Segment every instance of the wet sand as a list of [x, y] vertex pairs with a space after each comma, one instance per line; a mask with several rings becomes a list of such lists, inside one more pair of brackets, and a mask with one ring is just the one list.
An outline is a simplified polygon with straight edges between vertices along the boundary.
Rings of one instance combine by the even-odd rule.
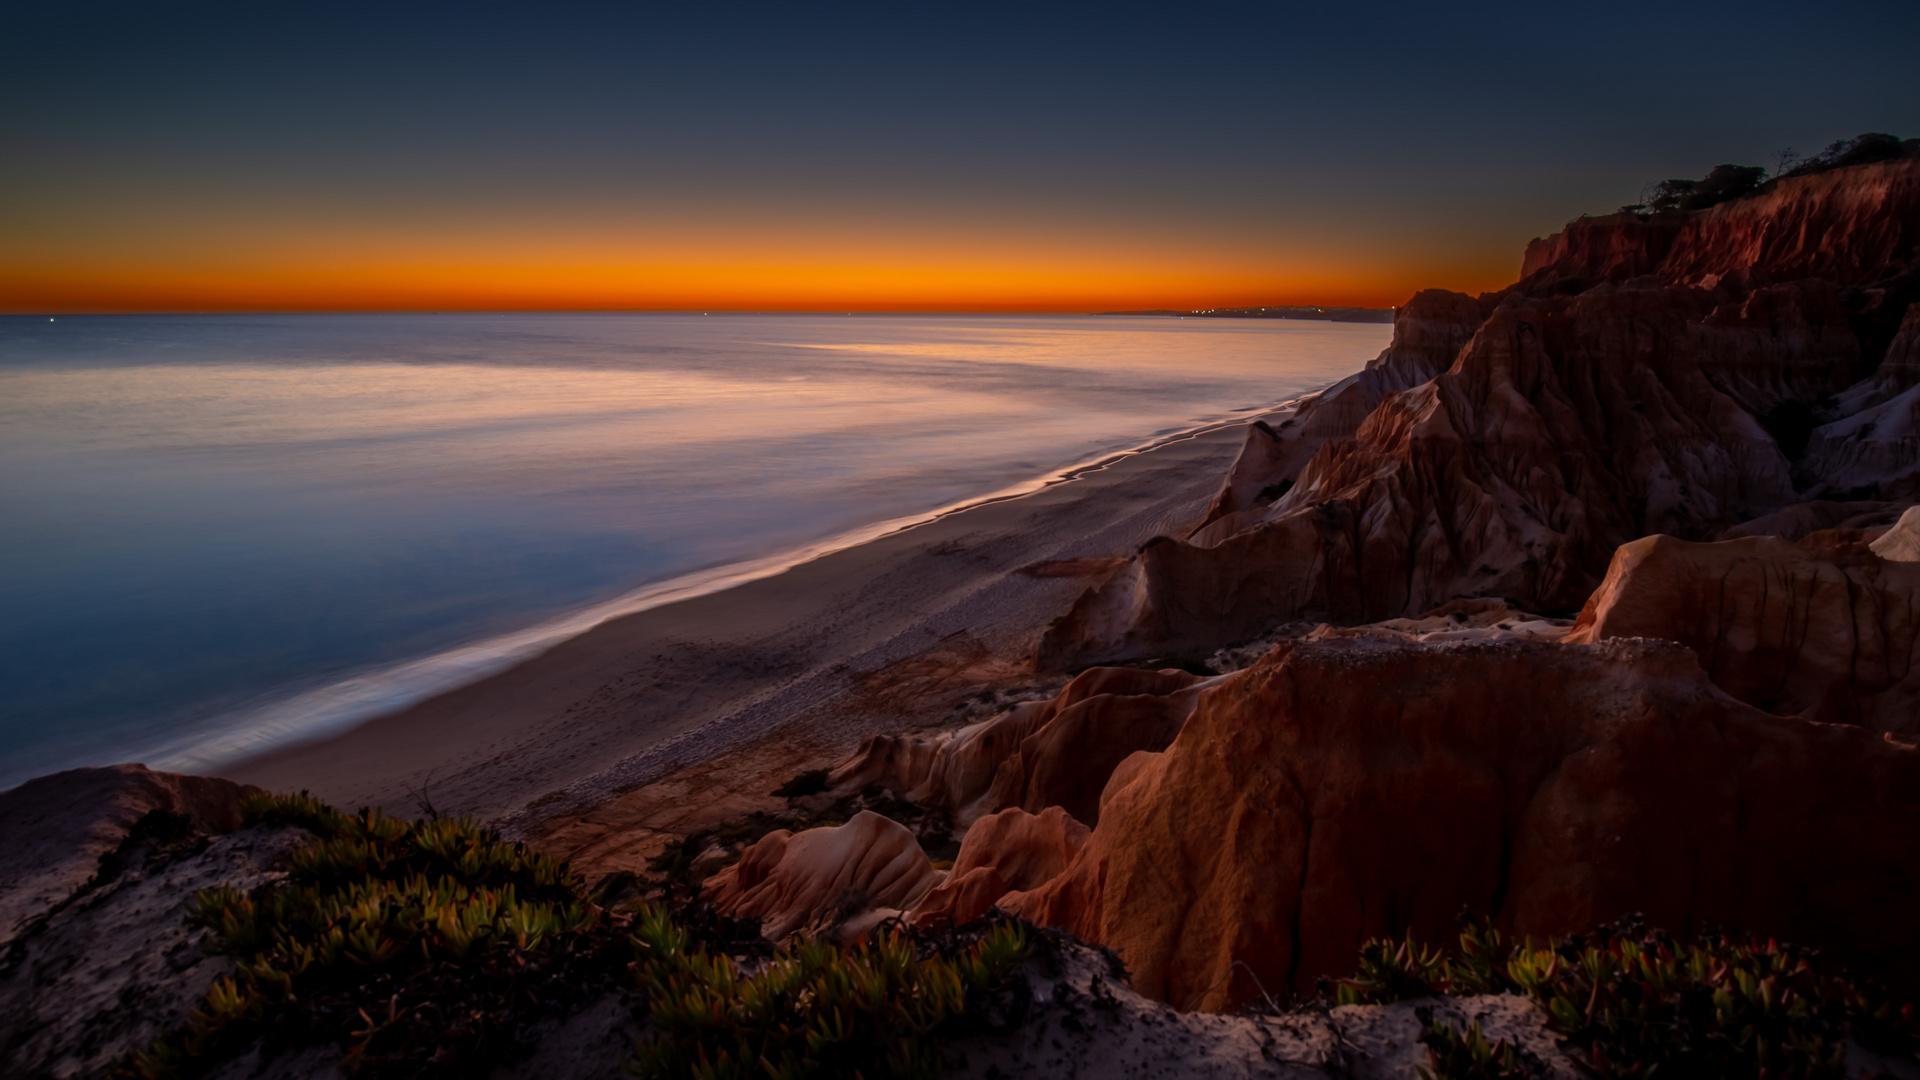
[[863, 734], [925, 724], [928, 707], [976, 687], [1031, 683], [1025, 664], [1044, 627], [1088, 585], [1084, 574], [1203, 513], [1245, 437], [1237, 422], [1124, 456], [1023, 497], [981, 505], [803, 563], [777, 575], [612, 620], [517, 666], [324, 740], [283, 748], [220, 768], [221, 775], [278, 790], [306, 789], [342, 807], [377, 805], [411, 815], [430, 803], [440, 813], [472, 814], [524, 837], [544, 833], [646, 785], [750, 746], [776, 770], [793, 761], [830, 760], [851, 750]]

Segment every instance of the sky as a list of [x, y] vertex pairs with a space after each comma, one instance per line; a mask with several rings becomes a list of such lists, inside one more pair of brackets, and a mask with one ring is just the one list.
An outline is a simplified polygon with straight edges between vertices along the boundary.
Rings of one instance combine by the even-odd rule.
[[1423, 286], [1481, 292], [1513, 281], [1526, 240], [1637, 199], [1644, 184], [1877, 130], [1920, 136], [1920, 4], [1901, 2], [1592, 4], [654, 4], [33, 0], [0, 7], [0, 311], [635, 309], [1069, 311], [1274, 304], [1396, 305]]

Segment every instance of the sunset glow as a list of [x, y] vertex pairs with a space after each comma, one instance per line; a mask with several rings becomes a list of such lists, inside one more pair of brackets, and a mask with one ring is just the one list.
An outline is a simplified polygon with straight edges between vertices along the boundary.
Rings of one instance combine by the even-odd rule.
[[[1390, 307], [1424, 286], [1479, 292], [1511, 282], [1523, 244], [1581, 213], [1608, 212], [1660, 176], [1697, 175], [1721, 160], [1764, 161], [1792, 137], [1806, 150], [1835, 131], [1905, 130], [1903, 46], [1772, 13], [1667, 12], [1663, 35], [1623, 68], [1605, 39], [1581, 32], [1586, 14], [1525, 8], [1470, 24], [1412, 4], [1354, 11], [1226, 4], [1180, 20], [1143, 9], [604, 9], [590, 4], [537, 18], [516, 8], [264, 7], [215, 0], [190, 6], [52, 5], [15, 12], [0, 50], [0, 312], [596, 309], [1059, 312], [1293, 304]], [[1864, 81], [1843, 93], [1803, 74], [1837, 55]], [[1699, 33], [1721, 44], [1713, 63], [1675, 44]]]

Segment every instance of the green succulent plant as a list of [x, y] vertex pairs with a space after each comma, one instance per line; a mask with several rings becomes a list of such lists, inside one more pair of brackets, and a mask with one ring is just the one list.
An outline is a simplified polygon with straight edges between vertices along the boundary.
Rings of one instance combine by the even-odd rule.
[[[1877, 987], [1822, 964], [1816, 951], [1772, 941], [1711, 933], [1687, 944], [1628, 918], [1585, 934], [1539, 944], [1509, 939], [1483, 923], [1468, 924], [1453, 955], [1423, 948], [1412, 939], [1370, 941], [1362, 947], [1355, 975], [1332, 985], [1338, 1003], [1379, 1003], [1445, 994], [1520, 993], [1544, 1008], [1551, 1028], [1586, 1073], [1605, 1079], [1661, 1075], [1841, 1080], [1848, 1039], [1886, 1053], [1912, 1057], [1918, 1044], [1913, 1006], [1897, 1004]], [[1475, 1027], [1463, 1033], [1438, 1024], [1426, 1035], [1433, 1079], [1528, 1075], [1519, 1048], [1489, 1045]]]
[[458, 991], [483, 1002], [509, 1002], [539, 982], [611, 985], [619, 976], [619, 938], [568, 867], [460, 818], [407, 823], [367, 809], [348, 816], [303, 795], [251, 797], [241, 807], [246, 825], [297, 825], [315, 836], [291, 856], [285, 881], [248, 892], [224, 886], [200, 891], [188, 908], [189, 921], [210, 930], [210, 947], [235, 958], [235, 973], [215, 984], [186, 1023], [116, 1065], [116, 1076], [149, 1080], [200, 1075], [238, 1049], [263, 1039], [274, 1045], [335, 1039], [365, 1073], [403, 1075], [459, 1075], [465, 1063], [500, 1048], [483, 1020], [436, 1026], [427, 1013], [445, 1013], [441, 999]]
[[776, 950], [750, 925], [699, 907], [643, 904], [631, 919], [611, 915], [591, 902], [584, 884], [568, 867], [460, 818], [406, 822], [369, 810], [345, 815], [304, 794], [250, 798], [243, 808], [246, 824], [296, 826], [314, 835], [290, 857], [285, 881], [247, 892], [224, 886], [200, 891], [190, 906], [188, 920], [208, 930], [210, 947], [235, 958], [235, 971], [211, 988], [186, 1022], [115, 1065], [121, 1080], [173, 1080], [201, 1076], [255, 1044], [269, 1051], [334, 1041], [355, 1075], [398, 1078], [471, 1076], [516, 1051], [530, 1021], [624, 986], [637, 990], [638, 1015], [652, 1034], [635, 1045], [632, 1067], [644, 1075], [708, 1077], [933, 1077], [941, 1070], [940, 1040], [959, 1032], [1018, 1023], [1031, 996], [1018, 972], [1030, 949], [1023, 928], [1009, 920], [964, 934], [889, 933], [849, 949], [807, 940]]
[[924, 951], [905, 933], [889, 933], [844, 951], [820, 940], [797, 940], [749, 973], [730, 956], [692, 948], [687, 934], [661, 907], [643, 910], [635, 927], [636, 971], [648, 1005], [652, 1034], [635, 1042], [632, 1071], [641, 1077], [754, 1078], [933, 1078], [942, 1072], [941, 1040], [973, 1029], [992, 1028], [1022, 1010], [1030, 994], [1018, 972], [1030, 950], [1019, 925], [1004, 922], [950, 955]]

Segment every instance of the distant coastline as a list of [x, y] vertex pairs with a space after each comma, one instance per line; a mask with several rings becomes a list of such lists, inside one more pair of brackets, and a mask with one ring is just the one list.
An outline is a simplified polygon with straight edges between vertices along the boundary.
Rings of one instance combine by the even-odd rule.
[[1102, 316], [1163, 316], [1222, 318], [1258, 318], [1312, 320], [1339, 322], [1391, 324], [1394, 320], [1395, 308], [1288, 306], [1267, 306], [1263, 307], [1240, 307], [1187, 310], [1165, 309], [1098, 312]]

